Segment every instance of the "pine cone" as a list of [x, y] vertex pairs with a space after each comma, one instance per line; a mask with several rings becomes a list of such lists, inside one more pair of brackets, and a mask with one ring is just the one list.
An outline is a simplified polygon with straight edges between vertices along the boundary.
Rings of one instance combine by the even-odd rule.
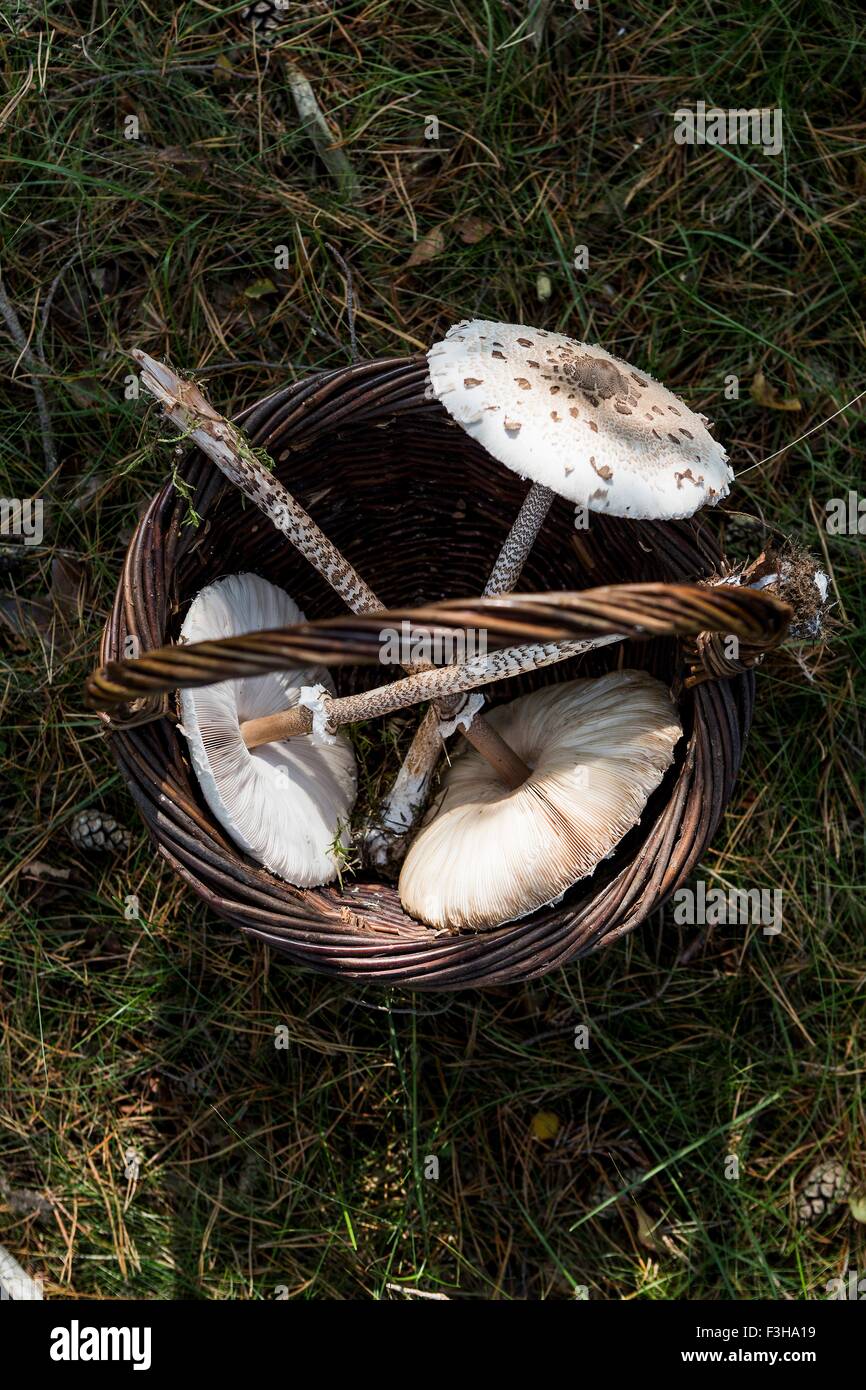
[[300, 4], [285, 0], [282, 4], [277, 0], [255, 0], [255, 3], [246, 6], [241, 13], [241, 19], [251, 27], [263, 41], [271, 41], [275, 36], [275, 31], [292, 19], [305, 18], [311, 13], [322, 12], [327, 8], [323, 5], [314, 3]]
[[128, 849], [132, 840], [130, 832], [121, 827], [117, 821], [110, 815], [93, 808], [77, 812], [70, 825], [69, 833], [72, 843], [78, 848], [89, 852], [110, 851], [123, 851]]
[[799, 1196], [797, 1206], [798, 1221], [802, 1225], [815, 1225], [831, 1210], [840, 1203], [846, 1200], [851, 1190], [851, 1178], [844, 1165], [836, 1160], [826, 1160], [815, 1165], [809, 1173]]
[[257, 2], [244, 8], [241, 14], [241, 19], [246, 22], [262, 37], [266, 37], [279, 26], [285, 15], [285, 11], [280, 9], [272, 0], [257, 0]]

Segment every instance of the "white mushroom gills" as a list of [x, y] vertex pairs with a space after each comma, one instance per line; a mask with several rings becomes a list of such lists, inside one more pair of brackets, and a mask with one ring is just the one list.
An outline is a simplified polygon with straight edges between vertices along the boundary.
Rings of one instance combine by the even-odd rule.
[[[228, 681], [180, 692], [181, 728], [188, 742], [191, 761], [208, 807], [236, 844], [274, 874], [301, 888], [332, 882], [339, 872], [340, 848], [347, 846], [347, 826], [356, 795], [356, 771], [353, 749], [343, 734], [321, 742], [311, 735], [288, 742], [269, 743], [252, 752], [245, 746], [239, 725], [246, 719], [266, 716], [298, 703], [304, 694], [317, 687], [334, 693], [330, 677], [324, 668], [314, 667]], [[180, 631], [185, 643], [216, 639], [302, 623], [304, 615], [286, 593], [258, 576], [243, 573], [221, 579], [203, 589], [192, 602]]]
[[529, 779], [518, 789], [506, 792], [472, 749], [456, 759], [443, 776], [443, 793], [407, 853], [398, 883], [404, 910], [431, 927], [481, 932], [519, 919], [557, 899], [596, 868], [639, 821], [648, 800], [672, 762], [683, 729], [667, 687], [644, 672], [623, 671], [546, 687], [493, 710], [488, 718], [532, 768]]

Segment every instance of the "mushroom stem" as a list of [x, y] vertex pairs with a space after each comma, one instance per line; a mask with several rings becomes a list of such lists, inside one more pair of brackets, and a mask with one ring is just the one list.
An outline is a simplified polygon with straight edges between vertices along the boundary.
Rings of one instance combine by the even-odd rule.
[[514, 790], [523, 784], [530, 775], [531, 770], [510, 747], [489, 721], [481, 720], [474, 720], [466, 732], [473, 735], [471, 741], [476, 751], [481, 754], [498, 775], [500, 781], [510, 790]]
[[[426, 804], [435, 768], [444, 745], [439, 723], [453, 710], [439, 704], [431, 707], [421, 721], [395, 780], [380, 807], [378, 824], [369, 831], [366, 838], [367, 852], [372, 862], [381, 867], [400, 856], [400, 839], [413, 825]], [[555, 495], [552, 489], [535, 481], [530, 487], [493, 566], [484, 589], [485, 597], [511, 592], [520, 578], [527, 557], [549, 512]], [[464, 726], [464, 735], [489, 761], [490, 743], [477, 741], [478, 736], [485, 741], [486, 730], [479, 731], [480, 720], [471, 716]]]
[[[312, 733], [320, 711], [325, 734], [332, 733], [344, 725], [381, 717], [428, 699], [464, 693], [480, 686], [556, 663], [583, 652], [621, 640], [618, 634], [596, 638], [503, 649], [456, 666], [436, 668], [414, 674], [358, 695], [333, 699], [319, 690], [316, 700], [274, 714], [243, 722], [240, 727], [244, 743], [250, 748]], [[474, 744], [509, 786], [519, 785], [529, 774], [529, 769], [508, 747], [487, 736], [487, 721], [475, 721], [471, 730], [483, 741], [483, 747]]]
[[[162, 406], [171, 422], [196, 444], [244, 494], [267, 516], [355, 613], [381, 611], [384, 606], [367, 584], [302, 507], [253, 451], [241, 430], [216, 411], [195, 383], [182, 378], [169, 367], [137, 348], [131, 354], [141, 368], [141, 383]], [[489, 748], [483, 730], [469, 739], [484, 753], [476, 738]], [[530, 770], [524, 767], [524, 778]]]
[[484, 589], [484, 596], [492, 596], [511, 592], [519, 579], [526, 560], [548, 514], [555, 495], [551, 489], [539, 483], [533, 483], [529, 489], [507, 537], [500, 550]]
[[163, 407], [171, 422], [198, 446], [242, 492], [266, 515], [354, 612], [378, 611], [383, 606], [366, 583], [303, 508], [254, 452], [240, 430], [217, 412], [195, 384], [178, 376], [172, 369], [135, 348], [131, 354], [141, 367], [141, 383]]

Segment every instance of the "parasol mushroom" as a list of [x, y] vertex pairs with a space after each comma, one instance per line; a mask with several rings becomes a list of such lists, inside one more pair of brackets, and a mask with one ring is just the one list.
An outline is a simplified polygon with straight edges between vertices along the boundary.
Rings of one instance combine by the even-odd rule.
[[[690, 516], [705, 503], [715, 503], [727, 494], [733, 475], [721, 445], [709, 433], [707, 420], [660, 383], [599, 347], [543, 330], [479, 320], [457, 324], [427, 355], [433, 392], [456, 421], [496, 459], [535, 485], [596, 511], [638, 519], [672, 519]], [[522, 550], [514, 551], [520, 563], [535, 540], [528, 527]], [[506, 568], [501, 556], [493, 573]]]
[[465, 930], [487, 930], [518, 919], [554, 901], [576, 882], [590, 874], [640, 819], [648, 799], [671, 764], [682, 727], [667, 687], [641, 671], [623, 671], [542, 688], [490, 712], [489, 719], [532, 769], [523, 786], [507, 791], [471, 748], [455, 760], [443, 776], [443, 794], [410, 847], [399, 878], [400, 900], [408, 913], [432, 927]]
[[[705, 503], [716, 503], [727, 494], [733, 474], [721, 445], [709, 433], [707, 420], [661, 384], [600, 348], [540, 329], [476, 320], [458, 323], [428, 353], [431, 389], [457, 423], [495, 459], [533, 482], [485, 586], [485, 596], [509, 592], [514, 586], [556, 494], [592, 510], [638, 519], [672, 519], [691, 515]], [[454, 707], [433, 707], [422, 721], [395, 782], [380, 808], [379, 823], [367, 836], [367, 854], [381, 867], [399, 854], [400, 844], [425, 803], [442, 743], [441, 719], [455, 712]], [[463, 718], [463, 730], [471, 740], [472, 710]]]
[[[268, 743], [251, 752], [242, 739], [240, 725], [246, 719], [261, 717], [309, 698], [310, 689], [333, 688], [325, 668], [314, 667], [228, 681], [180, 692], [183, 732], [188, 742], [191, 760], [207, 804], [236, 844], [274, 873], [301, 888], [323, 884], [337, 877], [339, 846], [345, 846], [344, 832], [356, 795], [355, 758], [350, 742], [342, 735], [321, 743], [311, 735], [288, 742]], [[222, 578], [203, 589], [192, 602], [181, 629], [182, 642], [199, 642], [304, 622], [303, 615], [289, 595], [256, 575], [244, 574]]]

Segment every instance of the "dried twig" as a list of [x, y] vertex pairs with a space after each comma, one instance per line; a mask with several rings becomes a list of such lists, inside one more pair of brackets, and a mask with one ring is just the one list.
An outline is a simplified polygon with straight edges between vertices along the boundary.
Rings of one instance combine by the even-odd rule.
[[400, 1292], [410, 1297], [439, 1301], [450, 1301], [447, 1295], [441, 1293], [425, 1291], [408, 1286], [395, 1283], [386, 1283], [386, 1290], [393, 1292]]
[[356, 197], [358, 190], [358, 178], [345, 152], [334, 143], [334, 137], [308, 80], [294, 63], [288, 62], [286, 66], [289, 85], [302, 126], [310, 138], [319, 157], [325, 165], [341, 193], [346, 198]]
[[331, 243], [326, 243], [326, 248], [338, 263], [342, 270], [346, 280], [346, 307], [351, 349], [352, 361], [357, 362], [359, 358], [355, 319], [355, 304], [353, 278], [351, 269], [341, 253]]
[[17, 314], [6, 293], [1, 274], [0, 276], [0, 311], [12, 339], [30, 370], [31, 382], [38, 413], [47, 473], [52, 474], [57, 466], [57, 457], [54, 444], [51, 420], [46, 398], [40, 382], [40, 371], [44, 366], [30, 348], [28, 337], [24, 332]]

